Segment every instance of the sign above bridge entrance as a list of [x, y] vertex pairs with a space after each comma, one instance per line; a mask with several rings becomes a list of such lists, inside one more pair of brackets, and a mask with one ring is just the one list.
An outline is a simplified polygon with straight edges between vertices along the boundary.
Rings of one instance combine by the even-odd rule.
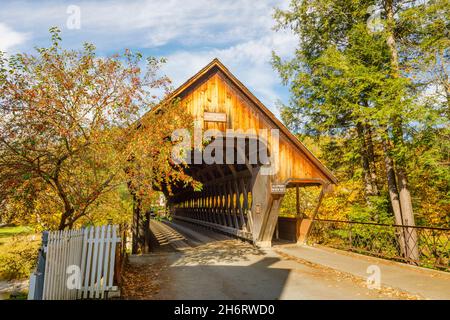
[[226, 122], [227, 118], [227, 117], [226, 113], [212, 112], [204, 112], [204, 121], [217, 122]]

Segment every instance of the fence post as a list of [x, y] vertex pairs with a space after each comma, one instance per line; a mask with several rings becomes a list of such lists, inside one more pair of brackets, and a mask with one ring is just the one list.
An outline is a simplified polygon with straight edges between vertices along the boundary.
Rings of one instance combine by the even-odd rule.
[[43, 292], [45, 272], [46, 255], [48, 240], [48, 231], [42, 231], [42, 245], [39, 249], [38, 256], [38, 261], [36, 269], [32, 275], [30, 279], [30, 285], [29, 289], [28, 300], [42, 300], [43, 296]]

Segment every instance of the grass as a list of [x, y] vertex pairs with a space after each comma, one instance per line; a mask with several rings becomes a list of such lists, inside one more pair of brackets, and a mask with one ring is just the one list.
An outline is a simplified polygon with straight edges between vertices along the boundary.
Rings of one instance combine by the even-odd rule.
[[0, 246], [4, 244], [10, 240], [15, 236], [22, 235], [27, 235], [33, 233], [33, 231], [30, 227], [26, 226], [4, 226], [0, 227]]

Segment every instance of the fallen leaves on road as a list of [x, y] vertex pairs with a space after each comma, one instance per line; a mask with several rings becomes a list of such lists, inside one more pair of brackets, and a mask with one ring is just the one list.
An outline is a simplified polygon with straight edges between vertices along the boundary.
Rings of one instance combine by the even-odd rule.
[[122, 298], [128, 300], [144, 300], [153, 299], [159, 292], [161, 287], [168, 280], [167, 275], [163, 272], [167, 267], [167, 262], [165, 256], [160, 256], [148, 263], [143, 264], [137, 263], [127, 263], [124, 269], [123, 276]]

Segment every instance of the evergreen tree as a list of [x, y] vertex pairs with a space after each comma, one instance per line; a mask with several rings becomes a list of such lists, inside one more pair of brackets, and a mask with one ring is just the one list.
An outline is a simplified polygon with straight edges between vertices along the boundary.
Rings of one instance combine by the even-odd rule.
[[[431, 137], [436, 130], [448, 130], [448, 115], [444, 117], [446, 103], [423, 98], [431, 83], [425, 81], [424, 73], [434, 68], [440, 71], [439, 76], [433, 78], [433, 84], [443, 92], [445, 97], [448, 90], [448, 77], [446, 78], [448, 54], [445, 50], [449, 38], [439, 32], [448, 27], [448, 11], [447, 0], [430, 1], [418, 4], [410, 1], [378, 0], [346, 1], [317, 0], [307, 1], [292, 0], [289, 10], [277, 10], [275, 16], [279, 28], [289, 28], [298, 36], [299, 45], [294, 58], [284, 62], [274, 53], [273, 64], [285, 83], [289, 85], [291, 92], [290, 104], [282, 107], [281, 113], [284, 122], [292, 129], [318, 137], [326, 136], [333, 141], [346, 140], [353, 141], [349, 150], [354, 156], [348, 159], [359, 159], [361, 170], [352, 173], [361, 172], [365, 201], [372, 220], [379, 219], [378, 205], [381, 197], [388, 194], [396, 224], [415, 226], [411, 188], [409, 184], [413, 163], [417, 163], [419, 153], [424, 152], [424, 136]], [[413, 228], [404, 228], [404, 233], [399, 235], [403, 254], [410, 259], [417, 259], [417, 236]], [[437, 183], [444, 198], [448, 195], [448, 184]], [[427, 155], [437, 161], [439, 157], [435, 148], [428, 148]], [[448, 165], [441, 170], [448, 173]], [[428, 57], [420, 61], [420, 55]], [[414, 16], [421, 17], [412, 22]], [[430, 103], [434, 105], [430, 111]]]

